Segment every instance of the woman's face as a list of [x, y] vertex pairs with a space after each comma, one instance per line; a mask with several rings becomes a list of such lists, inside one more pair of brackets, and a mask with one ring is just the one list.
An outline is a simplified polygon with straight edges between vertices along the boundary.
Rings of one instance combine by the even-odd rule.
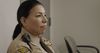
[[41, 5], [37, 5], [31, 9], [29, 14], [27, 18], [23, 18], [24, 22], [22, 23], [24, 28], [29, 32], [34, 35], [38, 35], [43, 33], [47, 25], [47, 19], [44, 7]]

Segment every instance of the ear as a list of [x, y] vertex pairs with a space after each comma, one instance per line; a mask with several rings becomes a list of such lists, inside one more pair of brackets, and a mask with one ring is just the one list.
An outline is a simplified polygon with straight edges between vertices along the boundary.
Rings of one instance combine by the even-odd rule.
[[20, 21], [21, 21], [22, 24], [25, 24], [25, 17], [21, 17]]

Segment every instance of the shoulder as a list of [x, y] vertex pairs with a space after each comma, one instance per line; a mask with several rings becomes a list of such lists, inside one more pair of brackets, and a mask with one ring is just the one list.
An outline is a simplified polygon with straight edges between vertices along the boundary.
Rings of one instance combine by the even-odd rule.
[[24, 46], [21, 46], [17, 47], [15, 52], [18, 53], [30, 53], [31, 51], [28, 47]]
[[7, 53], [29, 53], [30, 51], [30, 49], [28, 45], [19, 39], [16, 39], [12, 41], [8, 49]]

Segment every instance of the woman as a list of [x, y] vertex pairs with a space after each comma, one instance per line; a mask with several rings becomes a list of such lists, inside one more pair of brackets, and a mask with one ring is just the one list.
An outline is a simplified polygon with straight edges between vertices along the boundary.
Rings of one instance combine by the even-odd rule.
[[42, 37], [42, 35], [45, 29], [47, 24], [47, 20], [44, 7], [43, 6], [39, 1], [35, 0], [29, 0], [24, 2], [23, 2], [18, 9], [17, 15], [17, 19], [18, 23], [16, 26], [13, 36], [13, 40], [10, 45], [8, 49], [7, 53], [54, 53], [54, 52], [51, 46], [53, 45], [46, 39]]

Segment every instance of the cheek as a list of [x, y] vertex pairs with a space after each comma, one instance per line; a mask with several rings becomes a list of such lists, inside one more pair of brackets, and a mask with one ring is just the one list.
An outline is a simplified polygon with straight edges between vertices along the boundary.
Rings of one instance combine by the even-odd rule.
[[33, 19], [35, 20], [31, 20], [29, 24], [31, 28], [35, 30], [38, 29], [39, 29], [41, 22], [39, 19]]
[[42, 21], [41, 23], [42, 19], [38, 18], [30, 18], [32, 19], [27, 19], [26, 23], [26, 27], [28, 30], [29, 31], [32, 33], [36, 32], [40, 32], [41, 30], [40, 25], [41, 27]]

